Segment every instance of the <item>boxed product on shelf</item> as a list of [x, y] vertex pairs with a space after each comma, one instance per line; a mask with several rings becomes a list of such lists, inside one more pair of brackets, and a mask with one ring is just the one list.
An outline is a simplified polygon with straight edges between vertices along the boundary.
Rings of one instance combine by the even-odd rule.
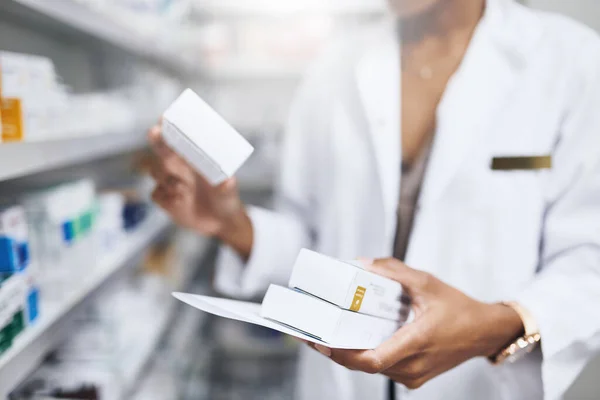
[[125, 230], [129, 232], [137, 228], [146, 218], [148, 214], [148, 204], [144, 201], [140, 199], [136, 197], [129, 197], [126, 202], [124, 206], [123, 212], [124, 226]]
[[66, 92], [58, 82], [53, 62], [45, 57], [10, 52], [0, 51], [0, 79], [1, 83], [0, 96], [0, 112], [2, 116], [2, 142], [9, 142], [41, 139], [46, 138], [51, 128], [51, 120], [55, 110], [66, 102]]
[[21, 274], [25, 284], [26, 289], [24, 303], [24, 312], [25, 322], [30, 325], [36, 322], [40, 314], [40, 290], [37, 276], [35, 268], [31, 268]]
[[94, 239], [91, 234], [95, 224], [96, 205], [95, 200], [95, 184], [90, 180], [81, 180], [75, 182], [59, 185], [28, 196], [24, 199], [30, 230], [31, 244], [33, 259], [39, 268], [39, 277], [44, 296], [49, 292], [60, 296], [67, 289], [71, 288], [78, 277], [89, 273], [89, 268], [93, 268], [96, 264], [94, 260]]
[[30, 264], [28, 227], [24, 208], [20, 206], [11, 206], [0, 211], [0, 344], [0, 353], [10, 347], [14, 338], [22, 332], [27, 326], [35, 321], [39, 314], [39, 294], [35, 274], [35, 270]]
[[5, 209], [0, 209], [0, 273], [9, 274], [24, 270], [27, 266], [29, 262], [29, 241], [27, 223], [24, 207], [18, 206], [13, 206]]
[[25, 329], [27, 323], [26, 321], [27, 305], [26, 301], [27, 297], [27, 284], [22, 274], [14, 274], [0, 285], [0, 353], [2, 353], [10, 348], [14, 339]]
[[97, 208], [98, 212], [96, 220], [97, 251], [101, 252], [114, 250], [121, 242], [125, 233], [125, 222], [123, 217], [125, 205], [125, 195], [117, 191], [103, 193], [98, 196], [97, 203]]

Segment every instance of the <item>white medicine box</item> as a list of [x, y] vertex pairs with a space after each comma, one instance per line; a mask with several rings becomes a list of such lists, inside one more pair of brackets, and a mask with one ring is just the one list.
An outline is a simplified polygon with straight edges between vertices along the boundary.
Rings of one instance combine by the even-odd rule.
[[195, 93], [191, 89], [187, 89], [179, 97], [167, 110], [163, 115], [163, 137], [166, 143], [209, 181], [212, 185], [217, 185], [232, 177], [253, 152], [253, 147], [229, 124], [215, 111]]

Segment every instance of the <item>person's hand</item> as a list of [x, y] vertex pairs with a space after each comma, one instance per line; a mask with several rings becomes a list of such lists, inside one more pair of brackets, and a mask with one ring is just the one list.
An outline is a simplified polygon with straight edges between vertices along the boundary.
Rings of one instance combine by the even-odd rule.
[[160, 126], [155, 126], [149, 131], [148, 136], [156, 157], [151, 170], [151, 174], [157, 184], [152, 196], [153, 201], [166, 211], [174, 221], [179, 225], [205, 235], [218, 237], [234, 248], [244, 258], [248, 257], [251, 250], [253, 238], [253, 230], [244, 205], [240, 198], [235, 179], [230, 179], [215, 187], [199, 174], [182, 158], [169, 148], [162, 138]]
[[367, 268], [373, 272], [400, 282], [411, 297], [415, 318], [413, 322], [405, 325], [396, 332], [394, 336], [374, 350], [360, 351], [330, 349], [319, 345], [312, 346], [336, 362], [350, 369], [375, 374], [381, 373], [411, 389], [418, 388], [428, 381], [470, 359], [482, 356], [488, 357], [495, 354], [523, 333], [524, 329], [519, 315], [509, 307], [499, 304], [486, 304], [473, 299], [429, 274], [412, 269], [396, 259], [377, 260]]

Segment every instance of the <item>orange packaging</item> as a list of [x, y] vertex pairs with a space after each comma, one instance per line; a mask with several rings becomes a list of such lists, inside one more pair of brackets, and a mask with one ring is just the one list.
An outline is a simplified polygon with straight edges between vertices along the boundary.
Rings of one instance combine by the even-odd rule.
[[24, 129], [23, 108], [21, 99], [15, 98], [1, 98], [1, 105], [0, 109], [2, 128], [2, 142], [14, 142], [23, 141], [24, 137]]
[[2, 109], [1, 105], [2, 101], [2, 65], [0, 62], [0, 143], [2, 143], [3, 139], [3, 130], [2, 113]]

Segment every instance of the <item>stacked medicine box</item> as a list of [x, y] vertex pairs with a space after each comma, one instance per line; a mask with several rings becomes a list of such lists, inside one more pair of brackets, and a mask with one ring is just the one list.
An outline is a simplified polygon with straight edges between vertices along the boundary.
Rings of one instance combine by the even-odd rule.
[[261, 313], [263, 317], [285, 325], [322, 341], [338, 347], [367, 349], [376, 347], [388, 338], [408, 320], [410, 307], [407, 301], [401, 284], [363, 269], [360, 263], [341, 261], [303, 248], [294, 265], [288, 288], [275, 285], [270, 286], [262, 302]]
[[0, 120], [2, 128], [0, 132], [0, 142], [15, 142], [46, 139], [51, 135], [53, 128], [57, 123], [57, 116], [62, 115], [56, 111], [67, 107], [67, 93], [58, 81], [53, 62], [48, 58], [32, 55], [0, 51]]
[[25, 211], [21, 206], [8, 207], [0, 210], [0, 354], [10, 348], [15, 338], [21, 334], [29, 324], [34, 323], [38, 316], [39, 302], [39, 292], [31, 266], [29, 250], [29, 239]]

